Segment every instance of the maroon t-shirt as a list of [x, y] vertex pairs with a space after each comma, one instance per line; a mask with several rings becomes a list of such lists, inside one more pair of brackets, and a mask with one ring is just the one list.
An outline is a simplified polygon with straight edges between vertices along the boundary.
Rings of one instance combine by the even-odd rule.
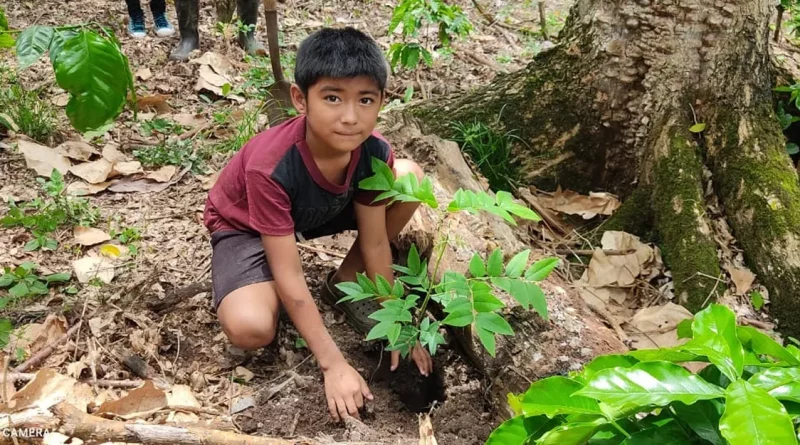
[[394, 157], [390, 145], [378, 132], [374, 132], [362, 145], [352, 152], [345, 182], [340, 185], [329, 182], [320, 171], [305, 141], [305, 116], [299, 116], [260, 133], [247, 142], [225, 167], [209, 193], [204, 214], [204, 222], [209, 231], [236, 230], [254, 232], [266, 235], [281, 236], [318, 228], [340, 213], [351, 200], [368, 205], [382, 205], [372, 202], [379, 192], [359, 189], [358, 182], [373, 175], [370, 159], [374, 156], [393, 166]]

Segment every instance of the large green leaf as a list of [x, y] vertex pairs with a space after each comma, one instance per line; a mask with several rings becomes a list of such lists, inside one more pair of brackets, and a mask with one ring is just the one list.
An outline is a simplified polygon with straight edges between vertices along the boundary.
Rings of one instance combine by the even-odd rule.
[[543, 414], [551, 418], [560, 414], [602, 414], [597, 400], [573, 394], [584, 387], [577, 381], [561, 376], [554, 376], [532, 383], [529, 388], [522, 396], [521, 401], [523, 413], [528, 416]]
[[116, 118], [124, 105], [128, 85], [127, 72], [128, 68], [116, 45], [91, 31], [83, 30], [65, 42], [54, 63], [56, 78], [59, 85], [72, 95], [66, 108], [66, 112], [73, 126], [82, 132], [98, 128]]
[[774, 357], [791, 365], [796, 366], [800, 365], [800, 361], [795, 357], [785, 348], [779, 344], [771, 337], [752, 327], [746, 326], [738, 326], [737, 331], [738, 337], [744, 346], [759, 355], [768, 355]]
[[606, 424], [606, 420], [602, 418], [595, 419], [597, 420], [586, 422], [577, 422], [565, 424], [552, 429], [543, 435], [540, 439], [536, 441], [536, 445], [583, 445], [592, 437], [600, 426]]
[[696, 354], [684, 351], [677, 348], [660, 348], [658, 349], [643, 349], [627, 352], [629, 353], [625, 354], [643, 362], [650, 361], [687, 362], [701, 360], [702, 357]]
[[677, 422], [673, 421], [663, 425], [657, 426], [633, 433], [630, 437], [623, 441], [620, 445], [685, 445], [689, 438], [686, 433]]
[[599, 400], [616, 409], [630, 409], [651, 406], [665, 406], [672, 402], [679, 401], [689, 404], [702, 400], [718, 398], [724, 396], [722, 389], [705, 381], [678, 365], [667, 362], [643, 362], [628, 368], [612, 368], [599, 371], [588, 379], [586, 387], [575, 393]]
[[588, 378], [590, 376], [605, 369], [618, 367], [627, 368], [631, 367], [638, 363], [638, 360], [630, 356], [614, 354], [604, 355], [597, 357], [584, 366], [583, 376]]
[[763, 389], [756, 387], [745, 381], [739, 380], [732, 383], [728, 388], [726, 394], [726, 409], [720, 420], [720, 431], [723, 437], [732, 445], [796, 445], [797, 441], [792, 423], [787, 412], [780, 402], [770, 395]]
[[737, 379], [742, 374], [744, 363], [743, 347], [737, 335], [735, 314], [725, 306], [717, 304], [713, 304], [696, 315], [692, 325], [692, 329], [695, 337], [689, 342], [680, 347], [682, 350], [700, 355], [704, 355], [713, 363], [728, 377], [733, 381]]
[[545, 431], [558, 424], [559, 421], [555, 419], [551, 420], [544, 416], [527, 417], [523, 416], [517, 416], [504, 422], [493, 431], [485, 443], [485, 445], [525, 445], [528, 439], [536, 439]]
[[55, 63], [57, 57], [63, 47], [64, 43], [71, 38], [78, 34], [78, 31], [73, 29], [65, 30], [60, 30], [56, 29], [54, 32], [53, 37], [50, 43], [49, 50], [49, 55], [51, 63]]
[[763, 389], [775, 398], [800, 403], [800, 368], [768, 368], [754, 375], [749, 379], [749, 383], [758, 388]]
[[54, 33], [54, 29], [49, 26], [42, 26], [36, 25], [28, 28], [21, 32], [16, 41], [16, 51], [19, 71], [25, 69], [37, 61], [48, 49]]
[[721, 403], [715, 400], [701, 400], [691, 405], [687, 405], [680, 402], [673, 403], [672, 407], [677, 417], [686, 423], [698, 436], [715, 445], [725, 445], [725, 440], [723, 439], [719, 430], [719, 422], [722, 412], [723, 407]]

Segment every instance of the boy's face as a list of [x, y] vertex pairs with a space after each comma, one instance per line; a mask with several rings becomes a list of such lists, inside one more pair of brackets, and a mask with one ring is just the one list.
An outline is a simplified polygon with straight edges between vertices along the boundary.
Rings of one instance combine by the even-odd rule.
[[353, 78], [336, 79], [332, 78], [322, 78], [311, 86], [305, 96], [296, 85], [292, 85], [292, 100], [297, 111], [307, 116], [307, 125], [317, 143], [321, 143], [334, 150], [344, 152], [353, 151], [369, 137], [375, 126], [382, 103], [383, 95], [374, 81], [365, 75]]

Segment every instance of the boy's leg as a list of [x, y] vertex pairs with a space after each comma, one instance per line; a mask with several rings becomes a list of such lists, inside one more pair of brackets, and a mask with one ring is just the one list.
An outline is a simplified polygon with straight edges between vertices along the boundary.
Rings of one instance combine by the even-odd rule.
[[146, 36], [146, 32], [143, 9], [141, 9], [140, 0], [126, 0], [127, 7], [129, 16], [128, 31], [131, 36], [137, 38], [141, 38]]
[[232, 292], [223, 299], [217, 310], [217, 315], [223, 330], [233, 345], [245, 350], [253, 350], [270, 344], [275, 336], [279, 318], [279, 300], [272, 281], [247, 285]]
[[155, 26], [156, 34], [161, 37], [167, 37], [174, 34], [174, 29], [167, 18], [166, 11], [166, 0], [151, 0], [150, 6]]
[[[390, 241], [396, 238], [413, 216], [420, 204], [416, 202], [396, 202], [386, 209], [386, 226], [388, 238]], [[359, 245], [359, 240], [357, 236], [356, 240], [334, 276], [332, 281], [335, 283], [343, 281], [356, 281], [356, 272], [365, 272], [365, 267], [364, 260]], [[413, 161], [405, 159], [397, 159], [394, 164], [393, 169], [396, 178], [410, 173], [414, 173], [420, 181], [424, 178], [424, 173], [419, 165]]]
[[279, 301], [263, 249], [260, 234], [230, 230], [212, 234], [212, 267], [213, 303], [223, 330], [233, 345], [242, 349], [251, 350], [268, 345], [274, 339], [279, 318]]

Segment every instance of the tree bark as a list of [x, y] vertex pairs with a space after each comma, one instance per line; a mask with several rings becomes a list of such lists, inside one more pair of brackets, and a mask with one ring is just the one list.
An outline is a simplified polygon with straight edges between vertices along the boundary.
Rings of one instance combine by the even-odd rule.
[[[800, 320], [790, 315], [800, 308], [794, 295], [800, 295], [800, 186], [784, 147], [782, 132], [771, 106], [772, 69], [769, 60], [770, 20], [773, 4], [768, 0], [678, 0], [655, 1], [577, 0], [555, 47], [539, 56], [522, 71], [499, 76], [495, 82], [460, 96], [451, 96], [407, 110], [427, 131], [447, 136], [452, 133], [446, 121], [481, 121], [502, 132], [513, 131], [528, 144], [516, 147], [516, 162], [524, 166], [526, 183], [551, 190], [557, 185], [582, 192], [606, 190], [631, 198], [642, 210], [624, 206], [612, 225], [650, 233], [661, 243], [680, 301], [695, 312], [720, 294], [721, 286], [714, 287], [721, 270], [704, 200], [709, 179], [749, 264], [770, 291], [772, 311], [785, 333], [800, 336]], [[697, 123], [705, 124], [704, 132], [688, 130]]]

